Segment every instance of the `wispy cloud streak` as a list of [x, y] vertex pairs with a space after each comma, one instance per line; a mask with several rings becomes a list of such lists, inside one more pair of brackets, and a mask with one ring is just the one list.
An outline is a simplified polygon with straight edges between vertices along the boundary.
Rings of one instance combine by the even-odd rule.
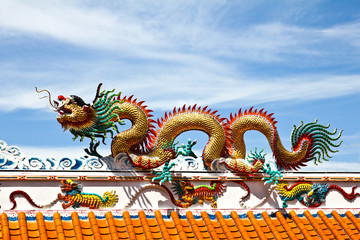
[[120, 6], [116, 6], [96, 4], [83, 5], [72, 1], [9, 1], [3, 0], [0, 6], [0, 20], [1, 34], [6, 36], [25, 35], [36, 38], [47, 37], [77, 45], [103, 49], [118, 50], [131, 55], [154, 58], [170, 58], [174, 55], [174, 60], [191, 55], [223, 56], [258, 61], [265, 61], [284, 60], [286, 54], [325, 54], [325, 50], [318, 47], [322, 44], [339, 40], [352, 43], [357, 50], [359, 46], [359, 22], [347, 23], [327, 28], [304, 27], [283, 23], [278, 21], [259, 24], [242, 25], [237, 28], [225, 28], [222, 16], [227, 13], [235, 14], [221, 2], [209, 3], [186, 2], [156, 4], [147, 2], [135, 3], [125, 3]]
[[[148, 106], [157, 113], [187, 104], [208, 105], [212, 108], [222, 110], [274, 103], [278, 106], [292, 106], [297, 115], [305, 118], [310, 111], [326, 121], [334, 114], [334, 125], [346, 133], [359, 131], [355, 107], [359, 104], [360, 82], [359, 60], [360, 48], [360, 19], [358, 13], [346, 10], [340, 11], [322, 1], [303, 2], [299, 1], [214, 1], [202, 0], [170, 1], [88, 1], [56, 0], [50, 1], [0, 0], [0, 9], [0, 112], [13, 111], [10, 115], [20, 120], [16, 123], [9, 121], [1, 126], [0, 132], [6, 141], [6, 136], [23, 136], [21, 131], [44, 131], [43, 126], [35, 120], [51, 117], [53, 122], [56, 115], [44, 113], [49, 101], [39, 99], [34, 87], [51, 90], [54, 99], [58, 95], [80, 95], [87, 103], [93, 100], [98, 83], [103, 81], [103, 89], [120, 91], [146, 101]], [[359, 161], [359, 138], [355, 136], [343, 136], [344, 142], [336, 156], [353, 161]], [[56, 142], [57, 149], [36, 147], [42, 139], [38, 138], [23, 150], [36, 154], [63, 156], [63, 151], [73, 155], [82, 149], [61, 148], [62, 143]], [[345, 163], [339, 167], [335, 158], [324, 169], [351, 169], [359, 165], [351, 163]], [[308, 108], [320, 99], [329, 99], [318, 103], [327, 102], [323, 116], [321, 106]], [[291, 113], [287, 112], [278, 125], [288, 119]], [[292, 131], [282, 124], [285, 133]], [[335, 97], [342, 97], [343, 103], [339, 103]], [[48, 135], [56, 139], [56, 132]], [[22, 124], [22, 129], [11, 124]], [[257, 139], [251, 144], [258, 147]], [[331, 104], [335, 105], [341, 111], [332, 108]], [[23, 113], [32, 113], [31, 118]], [[34, 110], [38, 111], [21, 111], [21, 109]]]
[[[176, 106], [180, 107], [184, 104], [217, 105], [231, 104], [234, 102], [241, 102], [242, 106], [261, 104], [272, 102], [289, 101], [308, 101], [343, 96], [360, 92], [360, 75], [341, 76], [325, 75], [278, 78], [279, 79], [242, 79], [238, 80], [235, 76], [225, 78], [221, 75], [211, 74], [196, 73], [192, 76], [187, 76], [186, 72], [179, 72], [176, 76], [169, 74], [163, 74], [154, 78], [150, 76], [141, 75], [131, 79], [122, 81], [110, 80], [105, 80], [103, 88], [109, 90], [116, 86], [120, 86], [116, 90], [121, 91], [126, 95], [135, 94], [135, 96], [146, 100], [152, 109], [168, 110]], [[45, 100], [41, 101], [38, 98], [34, 88], [34, 82], [27, 84], [27, 88], [18, 89], [15, 86], [0, 90], [0, 110], [9, 111], [21, 108], [40, 109], [44, 108], [49, 103]], [[43, 85], [37, 85], [40, 89], [44, 86], [54, 93], [54, 98], [59, 94], [78, 94], [88, 102], [93, 99], [96, 89], [97, 83], [87, 84], [80, 82], [71, 83], [69, 82], [60, 81], [58, 82], [49, 82]], [[207, 77], [208, 81], [199, 81], [199, 79]]]

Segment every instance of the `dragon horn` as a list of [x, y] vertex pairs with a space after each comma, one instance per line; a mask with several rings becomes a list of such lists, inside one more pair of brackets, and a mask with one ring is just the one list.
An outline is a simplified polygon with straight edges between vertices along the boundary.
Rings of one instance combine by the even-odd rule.
[[[47, 97], [49, 98], [49, 102], [50, 106], [51, 106], [56, 109], [57, 109], [57, 106], [54, 106], [51, 101], [51, 93], [47, 90], [45, 89], [38, 91], [37, 87], [35, 87], [37, 93], [46, 92], [47, 92], [49, 96], [44, 96], [39, 98], [42, 99]], [[56, 101], [53, 102], [56, 103]]]
[[95, 97], [93, 101], [93, 104], [95, 104], [95, 103], [100, 96], [101, 98], [103, 94], [100, 94], [100, 89], [102, 85], [102, 83], [100, 83], [97, 88], [96, 96]]

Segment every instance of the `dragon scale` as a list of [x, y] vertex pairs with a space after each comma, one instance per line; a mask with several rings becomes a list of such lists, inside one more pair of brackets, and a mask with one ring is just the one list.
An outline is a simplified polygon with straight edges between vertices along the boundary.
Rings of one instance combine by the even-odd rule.
[[129, 129], [117, 134], [113, 140], [111, 147], [112, 155], [115, 157], [118, 153], [129, 152], [130, 147], [135, 144], [139, 142], [146, 137], [149, 127], [146, 114], [139, 106], [130, 102], [124, 102], [119, 104], [119, 106], [123, 111], [118, 113], [120, 119], [127, 119], [131, 121], [132, 127]]
[[[204, 131], [210, 138], [203, 151], [202, 157], [205, 165], [209, 167], [217, 159], [231, 169], [238, 172], [256, 172], [262, 169], [265, 159], [256, 159], [251, 163], [246, 162], [246, 148], [244, 138], [245, 132], [252, 130], [260, 131], [266, 138], [270, 146], [275, 159], [278, 165], [286, 169], [296, 169], [304, 165], [307, 161], [313, 160], [317, 163], [330, 157], [330, 153], [336, 152], [332, 148], [340, 146], [341, 142], [337, 144], [333, 143], [341, 137], [341, 131], [336, 137], [337, 130], [330, 132], [326, 130], [329, 126], [322, 126], [315, 121], [314, 123], [302, 124], [298, 127], [294, 127], [291, 137], [292, 151], [287, 151], [282, 144], [275, 125], [276, 123], [272, 115], [262, 110], [249, 109], [244, 111], [240, 110], [235, 115], [231, 114], [229, 119], [221, 118], [217, 112], [209, 109], [193, 106], [179, 108], [165, 114], [164, 118], [153, 121], [150, 110], [131, 96], [121, 98], [120, 94], [110, 94], [114, 91], [104, 91], [100, 93], [100, 85], [99, 86], [93, 104], [85, 104], [81, 98], [73, 95], [68, 98], [61, 96], [57, 97], [61, 102], [54, 101], [55, 105], [51, 104], [60, 114], [58, 120], [65, 129], [69, 129], [75, 136], [88, 137], [93, 141], [100, 136], [103, 140], [108, 132], [112, 134], [111, 152], [113, 157], [120, 153], [133, 154], [131, 160], [135, 166], [149, 169], [158, 167], [177, 157], [178, 151], [173, 143], [177, 136], [186, 131], [195, 130]], [[123, 124], [122, 119], [128, 119], [133, 125], [127, 130], [119, 132], [115, 123]], [[110, 128], [118, 132], [115, 136]], [[156, 122], [158, 126], [157, 130], [154, 125]]]
[[318, 207], [324, 202], [327, 195], [331, 190], [335, 190], [339, 192], [344, 198], [348, 200], [352, 200], [359, 196], [360, 194], [354, 192], [357, 186], [353, 186], [351, 192], [347, 193], [343, 188], [337, 185], [320, 184], [311, 182], [304, 181], [300, 181], [295, 183], [289, 187], [289, 183], [285, 182], [280, 183], [276, 185], [276, 189], [283, 203], [282, 207], [285, 208], [288, 206], [287, 202], [297, 199], [302, 205], [309, 207]]
[[[169, 143], [182, 133], [189, 130], [199, 130], [209, 134], [209, 141], [203, 153], [203, 159], [206, 165], [210, 165], [213, 160], [219, 158], [221, 151], [225, 144], [226, 140], [226, 133], [218, 120], [210, 115], [207, 115], [203, 113], [194, 111], [194, 112], [181, 113], [173, 116], [166, 121], [158, 131], [158, 134], [153, 146], [147, 150], [152, 150], [147, 156], [138, 156], [133, 160], [134, 164], [141, 167], [150, 168], [157, 167], [174, 158], [173, 154], [165, 149], [163, 149], [162, 143]], [[117, 141], [118, 136], [116, 136], [113, 142]], [[150, 165], [148, 165], [149, 159], [150, 161]]]
[[[152, 146], [148, 145], [145, 151], [149, 154], [136, 156], [133, 160], [134, 165], [144, 168], [155, 168], [174, 158], [172, 153], [163, 149], [161, 143], [168, 143], [172, 141], [183, 132], [191, 130], [199, 130], [204, 132], [209, 135], [209, 140], [203, 151], [203, 159], [206, 165], [210, 166], [213, 161], [221, 157], [225, 158], [224, 163], [231, 169], [243, 172], [255, 172], [262, 168], [263, 163], [259, 162], [254, 163], [254, 166], [244, 163], [246, 152], [246, 147], [244, 139], [244, 135], [246, 131], [255, 130], [261, 132], [267, 139], [276, 159], [286, 163], [291, 166], [302, 162], [308, 151], [309, 144], [307, 139], [303, 139], [304, 142], [299, 150], [291, 152], [286, 150], [281, 141], [276, 129], [274, 119], [266, 113], [250, 110], [241, 114], [226, 125], [222, 121], [209, 111], [205, 112], [200, 109], [190, 108], [186, 110], [181, 110], [175, 111], [167, 116], [159, 123], [160, 128], [156, 132], [157, 134]], [[148, 128], [147, 121], [136, 120], [141, 124], [136, 124], [135, 119], [128, 114], [124, 115], [127, 111], [129, 103], [123, 102], [124, 107], [120, 106], [125, 111], [119, 116], [122, 120], [126, 116], [133, 124], [130, 129], [120, 133], [113, 139], [112, 148], [112, 153], [115, 157], [118, 153], [130, 151], [131, 144], [135, 142], [128, 139], [135, 139], [138, 141], [144, 138]], [[138, 115], [145, 116], [141, 108], [134, 103], [131, 107], [137, 109]], [[232, 146], [228, 143], [233, 142]]]

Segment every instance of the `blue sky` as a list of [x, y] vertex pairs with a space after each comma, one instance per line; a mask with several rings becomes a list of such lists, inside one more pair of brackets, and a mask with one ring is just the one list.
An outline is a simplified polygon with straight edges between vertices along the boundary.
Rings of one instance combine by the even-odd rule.
[[[87, 147], [88, 141], [73, 143], [71, 134], [62, 130], [56, 119], [57, 114], [49, 110], [47, 100], [39, 99], [34, 87], [50, 90], [53, 96], [76, 94], [89, 103], [94, 97], [98, 83], [103, 82], [103, 89], [116, 89], [126, 95], [134, 95], [139, 99], [146, 101], [150, 109], [154, 110], [156, 118], [163, 116], [164, 112], [186, 104], [208, 105], [225, 117], [241, 108], [245, 109], [252, 106], [274, 112], [279, 133], [284, 145], [290, 148], [290, 135], [294, 124], [299, 125], [301, 120], [308, 122], [318, 119], [323, 124], [331, 123], [331, 128], [343, 129], [343, 144], [330, 162], [314, 167], [311, 163], [304, 171], [358, 171], [360, 164], [360, 128], [359, 124], [360, 84], [360, 3], [356, 1], [113, 1], [15, 1], [0, 0], [0, 139], [11, 145], [19, 146], [29, 156], [83, 156], [82, 148]], [[247, 132], [246, 139], [248, 150], [263, 148], [269, 153], [269, 148], [263, 136], [255, 132]], [[179, 140], [184, 141], [189, 137], [199, 139], [196, 150], [200, 151], [207, 141], [204, 133], [187, 133]], [[104, 155], [110, 153], [110, 145], [101, 148]]]

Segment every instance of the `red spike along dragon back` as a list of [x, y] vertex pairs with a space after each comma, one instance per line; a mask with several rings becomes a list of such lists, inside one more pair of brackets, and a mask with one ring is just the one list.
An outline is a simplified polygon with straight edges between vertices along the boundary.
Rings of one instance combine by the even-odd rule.
[[[37, 92], [47, 92], [51, 107], [59, 113], [57, 120], [65, 130], [69, 130], [74, 136], [74, 140], [79, 137], [81, 141], [85, 138], [90, 138], [90, 147], [86, 153], [100, 157], [95, 148], [108, 137], [112, 138], [111, 153], [113, 157], [121, 153], [126, 153], [134, 166], [147, 169], [152, 169], [163, 165], [168, 166], [170, 161], [180, 155], [196, 157], [191, 148], [196, 142], [189, 141], [187, 145], [177, 146], [174, 139], [182, 133], [191, 130], [198, 130], [206, 133], [209, 139], [203, 151], [202, 158], [205, 166], [210, 168], [213, 162], [217, 160], [233, 171], [244, 173], [253, 173], [264, 169], [265, 155], [255, 152], [246, 160], [246, 148], [244, 138], [244, 133], [250, 130], [260, 131], [267, 139], [278, 167], [288, 170], [301, 168], [307, 161], [312, 161], [316, 164], [331, 157], [330, 154], [337, 152], [334, 148], [339, 147], [341, 142], [337, 143], [341, 135], [336, 129], [332, 132], [328, 130], [329, 126], [324, 126], [315, 122], [295, 126], [291, 134], [292, 151], [287, 150], [282, 144], [276, 128], [276, 122], [272, 115], [262, 109], [258, 110], [251, 108], [244, 111], [240, 110], [228, 118], [221, 117], [217, 112], [205, 107], [191, 106], [174, 109], [156, 121], [152, 119], [151, 111], [144, 105], [144, 101], [139, 101], [132, 96], [128, 97], [112, 91], [100, 91], [101, 85], [99, 83], [93, 103], [86, 103], [80, 96], [72, 95], [65, 97], [61, 94], [57, 100], [52, 100], [49, 90], [42, 90]], [[118, 124], [123, 125], [126, 118], [133, 125], [127, 130], [119, 132]]]

